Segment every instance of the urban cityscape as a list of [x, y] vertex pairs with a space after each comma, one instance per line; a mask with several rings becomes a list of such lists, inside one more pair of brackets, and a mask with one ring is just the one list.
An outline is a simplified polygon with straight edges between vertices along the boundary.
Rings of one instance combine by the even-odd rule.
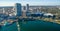
[[[32, 3], [27, 3], [28, 4], [22, 5], [23, 2], [22, 3], [19, 3], [18, 2], [13, 4], [14, 6], [0, 6], [0, 31], [60, 31], [60, 5], [34, 5], [34, 4], [33, 5], [29, 5], [32, 4], [34, 2], [35, 3], [34, 1]], [[26, 1], [26, 0], [25, 0]], [[28, 1], [28, 0], [27, 1]], [[53, 1], [52, 1], [53, 2]], [[59, 2], [58, 3], [59, 3]], [[11, 4], [12, 4], [12, 3]], [[41, 4], [41, 3], [40, 4]], [[52, 3], [51, 3], [52, 4]], [[57, 3], [56, 4], [57, 4]], [[1, 4], [0, 4], [1, 5]]]
[[[15, 6], [6, 6], [6, 7], [0, 7], [0, 28], [1, 26], [8, 26], [16, 22], [19, 31], [20, 29], [19, 27], [20, 25], [19, 25], [19, 22], [23, 21], [23, 23], [26, 23], [25, 21], [35, 21], [35, 20], [43, 20], [43, 21], [52, 22], [52, 23], [57, 23], [57, 24], [60, 24], [60, 14], [59, 13], [60, 13], [60, 6], [29, 6], [29, 4], [26, 4], [26, 6], [22, 6], [20, 3], [15, 3]], [[20, 20], [20, 21], [19, 20]], [[19, 21], [19, 22], [18, 21]]]

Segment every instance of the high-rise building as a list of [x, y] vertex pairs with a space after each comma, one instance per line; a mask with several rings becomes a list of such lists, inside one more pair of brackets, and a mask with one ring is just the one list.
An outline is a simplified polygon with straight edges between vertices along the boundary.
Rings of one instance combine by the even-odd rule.
[[27, 4], [26, 7], [26, 16], [30, 16], [29, 8], [29, 4]]
[[20, 3], [16, 3], [16, 9], [17, 13], [16, 16], [21, 16], [22, 12], [22, 8], [21, 10], [22, 7]]
[[26, 7], [24, 5], [23, 10], [26, 10]]
[[27, 4], [26, 9], [28, 12], [29, 10], [29, 4]]

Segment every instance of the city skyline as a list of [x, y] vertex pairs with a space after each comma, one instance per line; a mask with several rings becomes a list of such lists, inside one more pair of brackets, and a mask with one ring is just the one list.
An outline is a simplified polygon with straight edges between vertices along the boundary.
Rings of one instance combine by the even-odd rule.
[[15, 3], [21, 3], [23, 5], [29, 4], [30, 5], [60, 5], [60, 0], [32, 0], [34, 1], [30, 0], [0, 0], [0, 6], [14, 6]]

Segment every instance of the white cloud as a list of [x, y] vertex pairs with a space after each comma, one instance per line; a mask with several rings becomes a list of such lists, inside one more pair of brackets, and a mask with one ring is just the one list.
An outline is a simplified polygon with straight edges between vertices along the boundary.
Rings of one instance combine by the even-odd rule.
[[4, 3], [0, 3], [0, 6], [14, 6], [15, 3], [13, 3], [3, 2]]

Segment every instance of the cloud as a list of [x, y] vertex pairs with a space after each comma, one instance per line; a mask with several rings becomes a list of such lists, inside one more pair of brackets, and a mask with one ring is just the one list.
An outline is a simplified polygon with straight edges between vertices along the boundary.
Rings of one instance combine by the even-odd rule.
[[4, 3], [0, 3], [0, 6], [14, 6], [15, 3], [13, 3], [3, 2]]

